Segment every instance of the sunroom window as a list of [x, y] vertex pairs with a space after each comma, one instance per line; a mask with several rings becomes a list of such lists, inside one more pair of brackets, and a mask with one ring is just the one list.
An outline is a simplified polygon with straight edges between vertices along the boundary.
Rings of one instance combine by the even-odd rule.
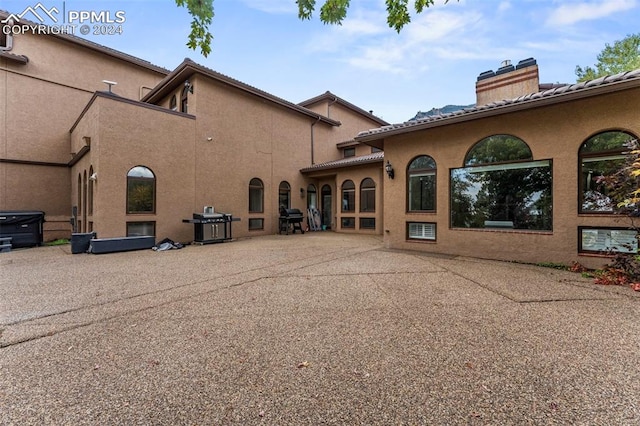
[[451, 205], [451, 227], [481, 229], [485, 228], [523, 230], [552, 230], [552, 160], [533, 160], [531, 151], [526, 143], [517, 137], [509, 135], [495, 135], [477, 142], [468, 153], [465, 159], [465, 167], [451, 170], [450, 175]]
[[601, 178], [613, 174], [622, 168], [625, 160], [624, 151], [628, 149], [626, 144], [636, 137], [626, 132], [616, 131], [609, 131], [597, 134], [586, 140], [581, 146], [579, 152], [580, 163], [579, 188], [580, 199], [579, 208], [580, 213], [612, 213], [614, 209], [614, 203], [609, 197], [609, 192]]

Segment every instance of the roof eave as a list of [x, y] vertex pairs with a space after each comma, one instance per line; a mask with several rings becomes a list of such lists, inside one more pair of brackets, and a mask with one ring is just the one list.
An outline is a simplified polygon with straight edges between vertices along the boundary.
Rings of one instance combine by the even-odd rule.
[[367, 134], [360, 136], [356, 136], [354, 140], [364, 143], [380, 140], [389, 137], [422, 130], [466, 122], [489, 117], [535, 108], [568, 102], [591, 97], [603, 94], [607, 94], [640, 87], [640, 80], [636, 79], [631, 79], [579, 90], [574, 92], [554, 94], [550, 96], [527, 100], [520, 102], [507, 104], [453, 116], [438, 120], [429, 121], [414, 125], [386, 130], [371, 134]]
[[340, 126], [341, 122], [329, 118], [305, 108], [270, 95], [251, 86], [204, 67], [196, 63], [189, 59], [185, 59], [185, 61], [154, 88], [153, 90], [143, 97], [142, 102], [156, 102], [164, 96], [167, 88], [174, 86], [176, 80], [181, 81], [186, 77], [195, 73], [199, 73], [233, 87], [297, 112], [305, 115], [317, 121], [323, 122], [332, 126]]

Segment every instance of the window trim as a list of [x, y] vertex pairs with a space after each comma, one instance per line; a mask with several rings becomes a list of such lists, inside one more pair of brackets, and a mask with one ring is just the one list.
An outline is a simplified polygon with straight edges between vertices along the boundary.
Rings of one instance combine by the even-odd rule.
[[[259, 178], [255, 177], [250, 180], [248, 188], [249, 192], [248, 197], [249, 195], [248, 202], [248, 213], [264, 213], [264, 182]], [[251, 200], [252, 190], [257, 191], [255, 190], [260, 190], [260, 210], [252, 210]], [[251, 184], [255, 181], [259, 182], [260, 186], [256, 184], [253, 185]]]
[[[407, 166], [406, 173], [407, 177], [406, 182], [406, 213], [435, 213], [437, 210], [437, 163], [432, 156], [426, 154], [422, 154], [414, 157], [410, 160]], [[423, 210], [421, 209], [411, 210], [411, 195], [410, 191], [411, 185], [411, 180], [412, 176], [434, 176], [433, 189], [433, 209]], [[435, 167], [431, 168], [411, 169], [412, 164], [422, 157], [428, 157], [433, 163]]]
[[[437, 222], [428, 222], [410, 221], [406, 221], [406, 241], [433, 242], [437, 242]], [[415, 237], [411, 237], [410, 229], [411, 225], [433, 225], [433, 238], [426, 237], [422, 238]]]
[[[358, 225], [360, 230], [373, 231], [375, 231], [377, 227], [377, 222], [375, 217], [364, 216], [360, 216], [359, 218]], [[372, 221], [373, 225], [372, 227], [370, 226], [363, 226], [363, 221]]]
[[[372, 178], [366, 177], [360, 183], [360, 193], [359, 212], [363, 213], [375, 213], [376, 209], [376, 183]], [[363, 209], [363, 202], [367, 199], [362, 195], [366, 192], [368, 193], [373, 192], [373, 205], [371, 209]], [[363, 187], [365, 181], [371, 181], [372, 186]]]
[[583, 153], [583, 148], [591, 141], [600, 135], [607, 133], [617, 133], [626, 134], [631, 141], [639, 139], [633, 134], [627, 131], [618, 129], [610, 129], [597, 132], [586, 138], [578, 148], [578, 169], [577, 173], [578, 183], [577, 204], [578, 210], [578, 214], [583, 215], [610, 215], [615, 214], [615, 210], [590, 210], [584, 209], [585, 198], [584, 196], [585, 192], [583, 176], [583, 164], [585, 159], [593, 161], [612, 161], [625, 159], [624, 152], [629, 149], [626, 147], [622, 147], [600, 151]]
[[[628, 227], [595, 226], [579, 226], [577, 232], [577, 244], [579, 254], [609, 256], [619, 253], [626, 254], [639, 254], [638, 245], [638, 231]], [[606, 231], [627, 231], [636, 233], [633, 239], [635, 242], [636, 248], [636, 252], [630, 251], [619, 251], [587, 250], [583, 248], [583, 230]]]
[[[250, 218], [252, 217], [248, 218], [248, 231], [259, 231], [264, 230], [264, 219], [263, 217], [255, 218]], [[260, 227], [252, 227], [251, 225], [252, 221], [259, 221], [260, 223]]]
[[[156, 175], [151, 168], [143, 165], [137, 165], [129, 169], [127, 173], [126, 180], [126, 215], [156, 215], [157, 179]], [[152, 209], [149, 211], [130, 211], [129, 206], [129, 185], [130, 181], [135, 180], [141, 181], [144, 179], [152, 179]], [[139, 167], [144, 168], [150, 172], [153, 176], [153, 178], [135, 177], [129, 175], [130, 172]]]
[[[291, 208], [291, 185], [286, 181], [284, 180], [280, 182], [278, 192], [278, 208], [283, 207], [288, 209]], [[287, 203], [286, 202], [287, 206], [281, 203], [283, 195], [286, 195]]]
[[152, 225], [153, 231], [153, 235], [149, 235], [155, 237], [157, 232], [157, 230], [156, 221], [127, 221], [125, 227], [126, 225], [126, 236], [129, 237], [131, 236], [129, 230], [129, 225], [138, 224], [148, 224]]
[[[340, 221], [341, 229], [356, 229], [356, 218], [351, 216], [346, 216], [348, 217], [341, 217]], [[354, 226], [345, 226], [344, 223], [345, 219], [346, 220], [352, 221], [353, 225]]]
[[[341, 213], [355, 213], [356, 209], [355, 204], [356, 206], [356, 187], [354, 182], [350, 179], [346, 179], [341, 186]], [[350, 207], [348, 201], [346, 207], [344, 203], [345, 199], [345, 193], [352, 193], [353, 200], [353, 204], [352, 208], [348, 208]], [[345, 188], [348, 183], [354, 187], [350, 188], [352, 187]]]

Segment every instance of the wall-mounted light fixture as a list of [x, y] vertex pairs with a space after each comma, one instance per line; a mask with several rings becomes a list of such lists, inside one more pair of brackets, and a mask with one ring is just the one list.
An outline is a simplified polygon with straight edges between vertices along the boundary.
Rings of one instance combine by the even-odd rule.
[[303, 197], [304, 197], [305, 191], [305, 189], [304, 188], [300, 188], [300, 196]]
[[95, 171], [89, 178], [89, 180], [96, 181], [97, 181], [97, 174]]
[[190, 94], [191, 92], [193, 95], [194, 90], [193, 88], [193, 84], [188, 80], [186, 80], [184, 84], [185, 90], [188, 90]]
[[388, 175], [390, 179], [394, 179], [394, 170], [389, 160], [388, 159], [385, 166], [385, 170]]

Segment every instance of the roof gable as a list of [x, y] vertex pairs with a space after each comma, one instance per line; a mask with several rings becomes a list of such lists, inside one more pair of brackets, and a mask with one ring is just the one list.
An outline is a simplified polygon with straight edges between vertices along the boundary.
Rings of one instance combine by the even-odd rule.
[[179, 85], [196, 73], [243, 91], [250, 94], [284, 107], [294, 112], [302, 114], [321, 122], [334, 126], [341, 126], [340, 122], [326, 117], [299, 105], [290, 102], [223, 74], [201, 65], [186, 57], [183, 62], [148, 93], [142, 99], [143, 102], [155, 103], [159, 101], [170, 93]]
[[298, 105], [302, 106], [307, 108], [320, 103], [337, 103], [358, 114], [383, 126], [389, 124], [388, 122], [357, 106], [337, 96], [329, 91], [326, 91], [325, 93], [301, 102]]

